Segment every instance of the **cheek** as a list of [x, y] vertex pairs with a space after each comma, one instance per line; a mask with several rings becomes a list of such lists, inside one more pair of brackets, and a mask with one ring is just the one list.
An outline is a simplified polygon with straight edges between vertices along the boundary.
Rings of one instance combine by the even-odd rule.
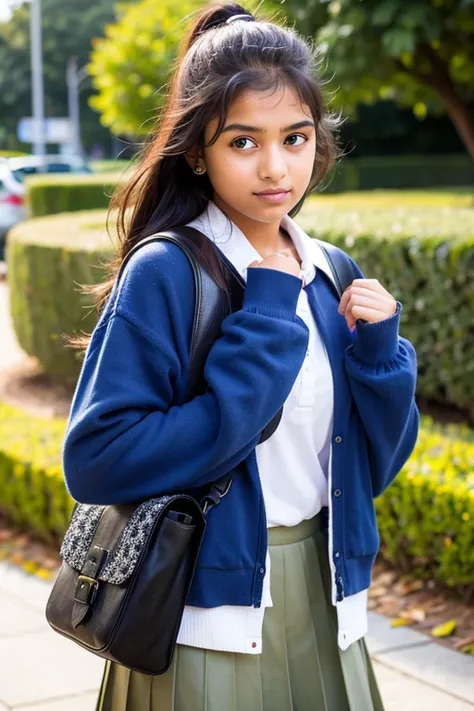
[[240, 183], [245, 183], [245, 181], [252, 181], [254, 179], [256, 166], [254, 161], [248, 157], [243, 158], [239, 156], [234, 156], [229, 154], [209, 155], [206, 161], [209, 177], [215, 189], [219, 186], [225, 190], [232, 189], [236, 181]]

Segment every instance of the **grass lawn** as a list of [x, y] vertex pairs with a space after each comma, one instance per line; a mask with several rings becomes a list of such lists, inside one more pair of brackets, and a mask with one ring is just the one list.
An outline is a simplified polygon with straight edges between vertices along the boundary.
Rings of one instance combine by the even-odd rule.
[[459, 187], [431, 188], [416, 190], [376, 190], [327, 194], [322, 193], [313, 195], [309, 198], [309, 203], [332, 207], [340, 206], [345, 208], [374, 207], [384, 208], [405, 207], [474, 207], [474, 187]]

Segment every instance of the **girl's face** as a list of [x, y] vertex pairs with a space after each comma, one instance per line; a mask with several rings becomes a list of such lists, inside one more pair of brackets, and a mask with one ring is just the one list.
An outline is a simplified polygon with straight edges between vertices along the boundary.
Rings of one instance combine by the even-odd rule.
[[[297, 94], [292, 88], [284, 86], [271, 93], [246, 91], [231, 105], [223, 131], [215, 143], [204, 150], [203, 160], [214, 191], [214, 202], [232, 217], [238, 214], [249, 220], [264, 223], [276, 223], [298, 203], [306, 191], [313, 171], [316, 148], [316, 135], [314, 122], [309, 107], [301, 103]], [[255, 194], [276, 187], [288, 192], [282, 199], [274, 202], [259, 197]], [[205, 129], [204, 138], [206, 145], [215, 133], [218, 122], [217, 117], [208, 123]]]

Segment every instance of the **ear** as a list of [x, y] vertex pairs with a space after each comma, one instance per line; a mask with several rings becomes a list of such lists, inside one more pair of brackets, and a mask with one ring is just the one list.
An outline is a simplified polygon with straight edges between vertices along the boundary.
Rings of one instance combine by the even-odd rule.
[[194, 145], [188, 152], [183, 155], [193, 171], [196, 167], [198, 162], [198, 158], [202, 163], [203, 159], [203, 156], [197, 145]]

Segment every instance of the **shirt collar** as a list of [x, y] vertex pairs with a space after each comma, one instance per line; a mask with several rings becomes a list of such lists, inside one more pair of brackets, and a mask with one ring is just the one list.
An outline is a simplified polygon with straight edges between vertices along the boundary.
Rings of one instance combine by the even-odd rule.
[[[259, 254], [237, 225], [231, 220], [226, 215], [211, 199], [206, 209], [194, 220], [187, 225], [202, 231], [215, 243], [245, 280], [248, 264], [253, 261], [262, 259]], [[332, 273], [326, 258], [317, 241], [311, 238], [287, 213], [282, 219], [280, 225], [290, 236], [302, 262], [302, 275], [305, 286], [315, 278], [317, 269], [321, 269], [334, 281]]]

